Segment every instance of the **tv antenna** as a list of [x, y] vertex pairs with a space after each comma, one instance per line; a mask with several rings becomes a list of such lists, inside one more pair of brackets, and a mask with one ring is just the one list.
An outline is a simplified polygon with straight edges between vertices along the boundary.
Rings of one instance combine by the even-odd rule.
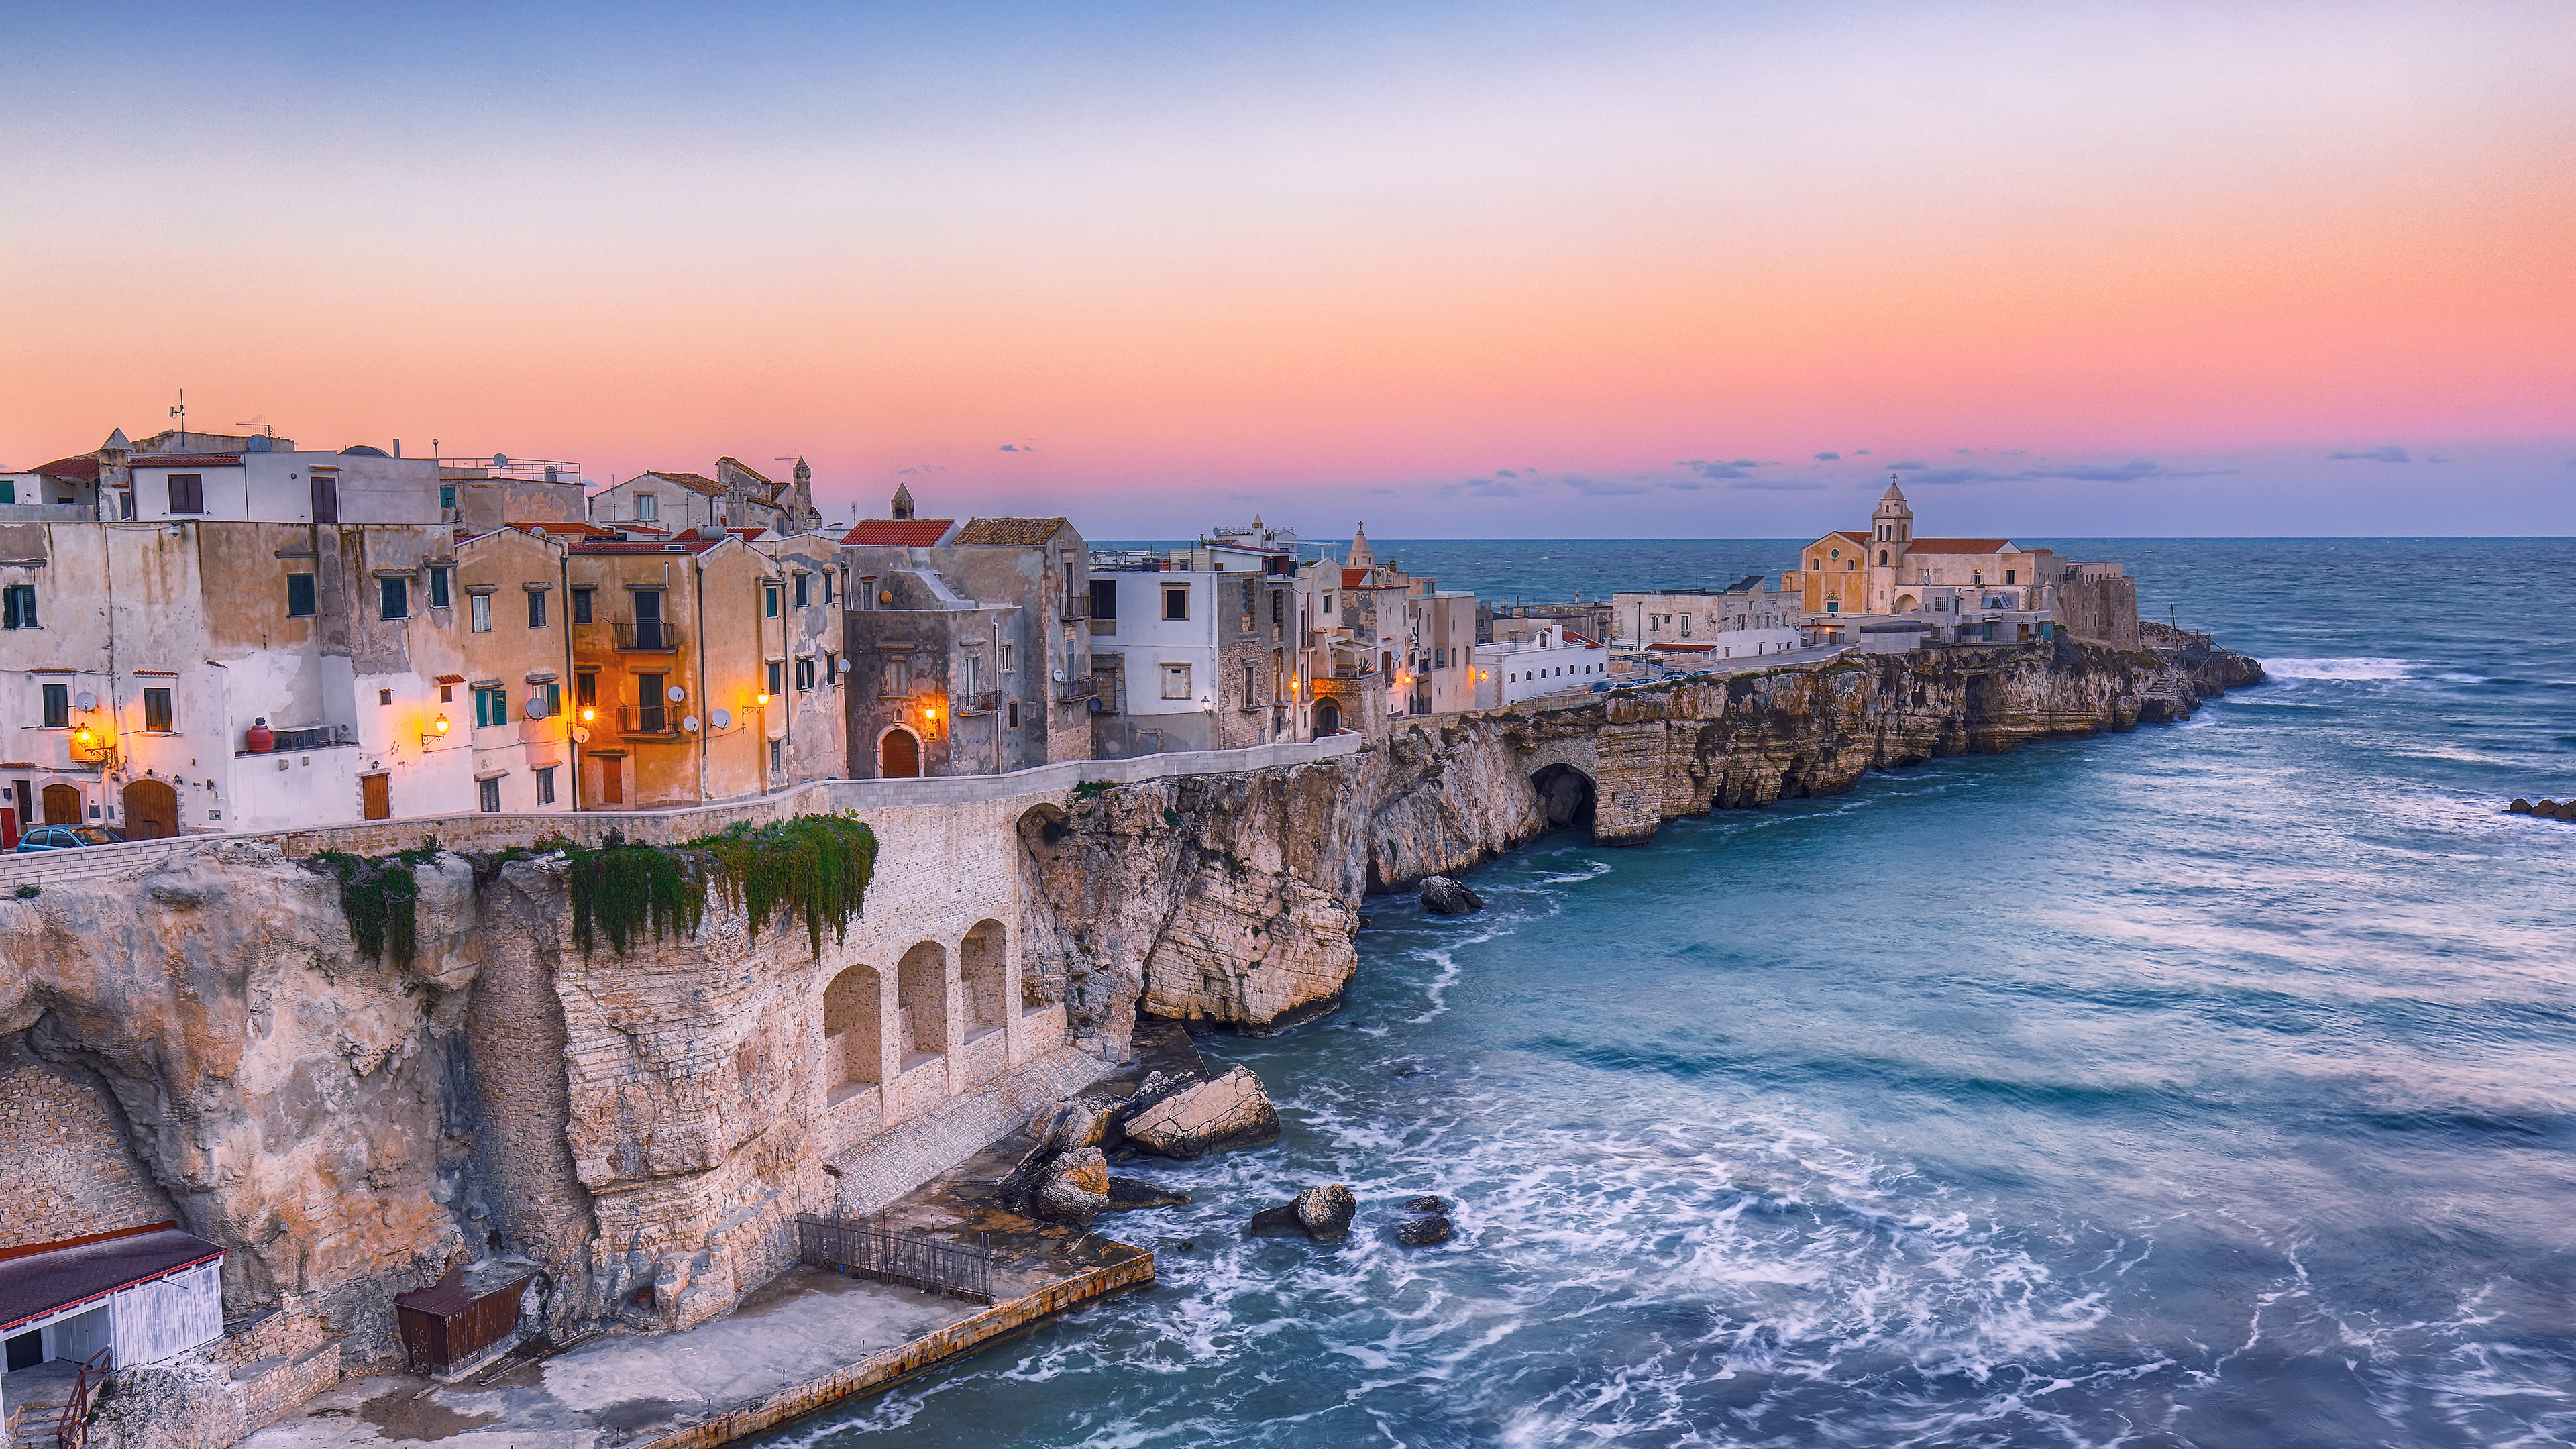
[[274, 438], [274, 426], [264, 421], [250, 420], [235, 423], [235, 426], [263, 429], [268, 437]]
[[179, 402], [169, 409], [169, 416], [178, 420], [179, 426], [178, 431], [184, 435], [186, 431], [186, 408], [184, 388], [178, 391]]

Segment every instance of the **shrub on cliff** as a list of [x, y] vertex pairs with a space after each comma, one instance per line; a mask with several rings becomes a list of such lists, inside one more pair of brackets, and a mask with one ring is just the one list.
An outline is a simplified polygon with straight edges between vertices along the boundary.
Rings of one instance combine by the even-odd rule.
[[575, 944], [587, 955], [602, 933], [621, 957], [649, 930], [653, 938], [695, 931], [702, 916], [711, 881], [727, 903], [743, 908], [754, 940], [763, 925], [787, 916], [802, 918], [817, 957], [827, 922], [839, 941], [851, 919], [861, 915], [878, 848], [871, 827], [849, 816], [799, 816], [759, 828], [743, 822], [672, 848], [626, 843], [616, 831], [596, 851], [562, 841], [573, 905]]

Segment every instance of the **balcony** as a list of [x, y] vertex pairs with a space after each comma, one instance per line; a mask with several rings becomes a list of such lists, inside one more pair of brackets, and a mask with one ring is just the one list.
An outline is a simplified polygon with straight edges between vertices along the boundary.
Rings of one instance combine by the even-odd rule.
[[992, 713], [1000, 707], [1000, 693], [996, 689], [958, 694], [953, 697], [955, 710], [959, 716]]
[[1067, 596], [1061, 604], [1060, 615], [1061, 619], [1067, 622], [1078, 622], [1090, 619], [1092, 615], [1090, 600], [1086, 594], [1073, 594]]
[[278, 753], [326, 748], [345, 741], [349, 727], [345, 725], [322, 724], [313, 726], [273, 731], [272, 751]]
[[1097, 677], [1092, 675], [1085, 675], [1052, 682], [1051, 695], [1056, 702], [1077, 702], [1094, 698], [1097, 693]]
[[617, 650], [622, 653], [676, 653], [682, 646], [682, 632], [667, 620], [613, 624]]
[[679, 736], [678, 722], [684, 711], [667, 705], [653, 704], [649, 705], [620, 705], [617, 711], [620, 733], [626, 737], [649, 738], [671, 738]]

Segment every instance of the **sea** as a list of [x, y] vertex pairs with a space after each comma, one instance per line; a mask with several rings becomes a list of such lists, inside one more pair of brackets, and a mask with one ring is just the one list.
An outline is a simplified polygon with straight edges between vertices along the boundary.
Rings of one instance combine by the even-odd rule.
[[[2576, 796], [2576, 539], [2049, 540], [2067, 558], [2125, 561], [2143, 607], [2263, 660], [2273, 680], [2211, 703], [2189, 722], [1875, 774], [1846, 795], [1669, 823], [1650, 846], [1610, 850], [1561, 831], [1471, 874], [1484, 913], [1430, 919], [1407, 896], [1370, 899], [1356, 978], [1337, 1013], [1273, 1037], [1205, 1037], [1211, 1067], [1251, 1066], [1280, 1106], [1281, 1142], [1200, 1163], [1120, 1167], [1194, 1194], [1191, 1206], [1104, 1218], [1104, 1232], [1158, 1248], [1158, 1282], [769, 1437], [804, 1446], [2185, 1446], [2576, 1444], [2576, 826], [2504, 814], [2510, 797]], [[1801, 540], [1376, 543], [1380, 557], [1489, 597], [1532, 601], [1776, 571]], [[1339, 1245], [1243, 1236], [1251, 1211], [1331, 1181], [1358, 1195], [1356, 1231]], [[1454, 1202], [1455, 1239], [1410, 1249], [1388, 1235], [1416, 1194]]]

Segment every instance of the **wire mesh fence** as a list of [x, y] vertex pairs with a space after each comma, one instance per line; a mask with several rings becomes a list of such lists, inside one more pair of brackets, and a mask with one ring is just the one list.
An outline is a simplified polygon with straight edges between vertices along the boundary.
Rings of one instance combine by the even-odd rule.
[[868, 1220], [797, 1215], [799, 1258], [806, 1264], [984, 1303], [996, 1302], [994, 1258], [984, 1235], [971, 1245], [934, 1238], [916, 1230], [888, 1229]]

